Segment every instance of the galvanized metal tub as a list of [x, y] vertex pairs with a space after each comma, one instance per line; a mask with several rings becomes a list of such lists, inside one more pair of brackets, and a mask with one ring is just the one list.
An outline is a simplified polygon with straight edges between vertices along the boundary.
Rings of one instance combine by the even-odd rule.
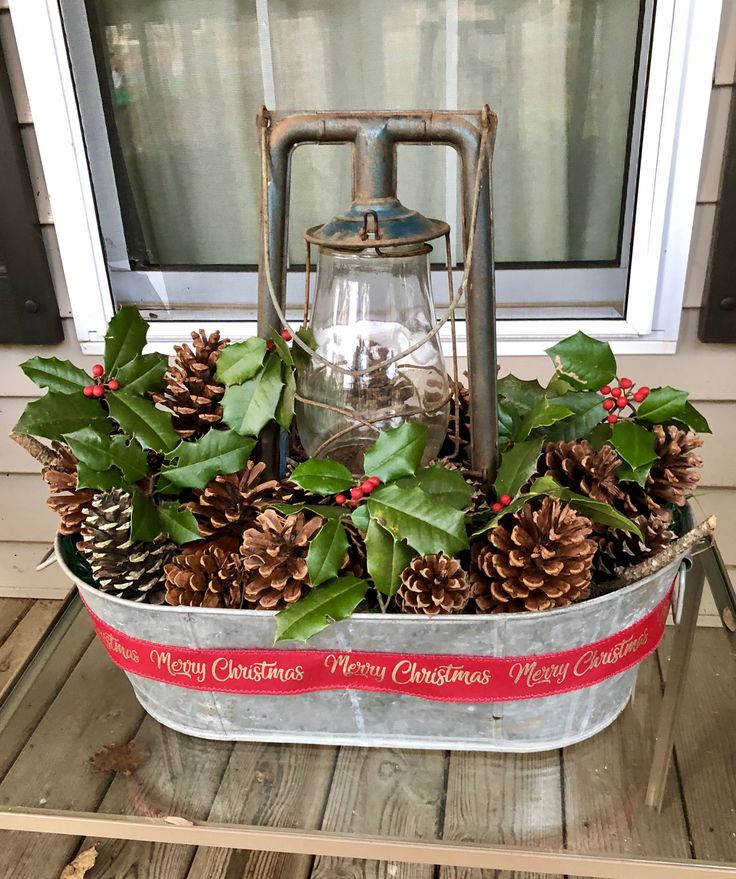
[[[589, 738], [612, 723], [626, 705], [638, 674], [636, 666], [592, 686], [547, 697], [497, 703], [438, 702], [401, 694], [344, 689], [285, 696], [228, 694], [187, 689], [127, 673], [142, 708], [164, 725], [193, 736], [219, 740], [244, 740], [520, 752], [552, 750]], [[307, 649], [475, 656], [529, 656], [567, 650], [595, 642], [618, 633], [638, 621], [661, 602], [677, 574], [680, 558], [660, 571], [621, 590], [575, 605], [537, 614], [464, 615], [433, 618], [363, 613], [333, 625], [309, 641]], [[110, 626], [134, 638], [172, 646], [209, 649], [273, 648], [274, 612], [176, 608], [135, 603], [112, 597], [84, 583], [66, 566], [57, 541], [57, 557], [64, 572], [74, 581], [91, 611]], [[302, 650], [306, 645], [288, 642], [277, 645], [277, 650]]]

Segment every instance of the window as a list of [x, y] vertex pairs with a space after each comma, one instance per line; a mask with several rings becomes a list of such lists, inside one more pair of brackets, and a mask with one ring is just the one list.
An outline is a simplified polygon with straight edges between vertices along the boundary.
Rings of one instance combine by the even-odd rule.
[[[37, 63], [42, 28], [60, 68], [55, 73], [78, 148], [83, 142], [90, 170], [76, 157], [76, 217], [96, 212], [104, 247], [92, 243], [98, 279], [110, 277], [101, 303], [76, 321], [84, 340], [93, 340], [114, 303], [133, 302], [160, 321], [160, 338], [174, 337], [179, 325], [216, 310], [221, 323], [251, 321], [255, 314], [259, 175], [255, 117], [259, 105], [292, 109], [477, 107], [488, 101], [501, 116], [493, 170], [500, 339], [518, 340], [516, 351], [538, 350], [520, 341], [570, 332], [570, 320], [596, 333], [658, 344], [675, 339], [690, 228], [718, 20], [717, 2], [695, 12], [695, 0], [657, 0], [634, 0], [374, 0], [370, 5], [318, 0], [60, 0], [61, 20], [52, 0], [29, 0], [17, 6], [29, 64]], [[293, 155], [289, 296], [294, 305], [301, 300], [304, 262], [302, 231], [344, 209], [350, 198], [350, 153], [345, 147], [305, 146]], [[399, 196], [408, 205], [458, 226], [457, 167], [454, 154], [440, 147], [404, 147], [399, 150]], [[38, 79], [37, 102], [51, 103], [48, 77]], [[33, 20], [33, 7], [45, 7], [48, 26]], [[437, 301], [442, 304], [444, 285], [438, 270]], [[460, 267], [462, 256], [456, 234], [454, 249]]]

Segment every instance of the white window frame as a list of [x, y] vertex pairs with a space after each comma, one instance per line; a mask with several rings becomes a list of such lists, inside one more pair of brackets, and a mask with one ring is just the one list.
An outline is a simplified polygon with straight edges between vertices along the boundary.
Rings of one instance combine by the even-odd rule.
[[[721, 12], [721, 0], [658, 0], [651, 45], [646, 115], [642, 134], [626, 316], [622, 319], [547, 320], [543, 319], [498, 320], [499, 354], [539, 355], [550, 343], [578, 329], [611, 341], [616, 353], [674, 353], [676, 349]], [[52, 209], [77, 337], [85, 354], [102, 354], [105, 328], [114, 308], [77, 102], [57, 0], [9, 0], [11, 15]], [[186, 337], [194, 321], [154, 322], [149, 333], [151, 349], [169, 351], [174, 343]], [[225, 322], [218, 324], [226, 336], [237, 340], [256, 333], [254, 321]], [[459, 324], [459, 354], [465, 351], [464, 323]], [[453, 78], [448, 68], [448, 102], [452, 103]], [[151, 273], [154, 283], [165, 284], [164, 273]], [[452, 11], [457, 3], [448, 3], [448, 24], [452, 26]]]

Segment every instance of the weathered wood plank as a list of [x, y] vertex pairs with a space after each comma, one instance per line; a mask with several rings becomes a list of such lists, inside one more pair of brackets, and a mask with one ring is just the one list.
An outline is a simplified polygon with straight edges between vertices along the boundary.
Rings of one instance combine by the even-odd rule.
[[[317, 746], [240, 743], [233, 751], [210, 815], [212, 821], [307, 829], [319, 828], [333, 775], [337, 752], [336, 748]], [[215, 879], [220, 876], [229, 879], [305, 879], [310, 875], [312, 856], [251, 851], [199, 848], [186, 879]]]
[[[675, 747], [696, 859], [736, 862], [736, 646], [723, 630], [698, 630], [696, 634], [685, 690], [682, 710], [676, 731]], [[673, 633], [667, 632], [660, 653], [661, 666], [665, 677]]]
[[[140, 726], [143, 714], [122, 671], [111, 663], [97, 640], [91, 644], [0, 784], [0, 808], [15, 806], [37, 807], [41, 805], [50, 809], [90, 811], [97, 808], [110, 783], [108, 776], [97, 772], [90, 765], [90, 757], [105, 744], [129, 741]], [[11, 876], [15, 879], [36, 879], [40, 876], [57, 876], [72, 857], [79, 841], [72, 837], [4, 832], [0, 834], [0, 876]]]
[[563, 750], [563, 760], [567, 846], [573, 852], [600, 852], [613, 855], [653, 856], [657, 855], [687, 859], [691, 856], [683, 807], [675, 779], [670, 776], [663, 810], [660, 814], [645, 805], [646, 787], [661, 696], [661, 687], [656, 658], [652, 656], [640, 666], [635, 699], [611, 727], [589, 740]]
[[0, 645], [6, 640], [8, 636], [18, 624], [33, 604], [33, 600], [29, 599], [13, 598], [0, 598]]
[[[414, 840], [440, 838], [447, 755], [441, 751], [423, 751], [343, 748], [339, 755], [322, 826], [324, 830], [375, 835], [396, 836]], [[432, 879], [435, 870], [432, 866], [401, 863], [384, 864], [379, 862], [318, 857], [315, 861], [311, 879], [364, 879], [390, 876], [394, 879]]]
[[7, 694], [34, 652], [39, 642], [53, 624], [63, 608], [62, 602], [55, 600], [42, 600], [34, 602], [0, 647], [0, 703]]
[[[561, 767], [559, 750], [537, 754], [493, 754], [453, 752], [450, 756], [443, 839], [479, 844], [497, 844], [555, 851], [562, 849], [564, 844], [561, 784]], [[441, 867], [439, 879], [536, 879], [542, 874], [450, 867]], [[549, 879], [563, 879], [558, 875]]]

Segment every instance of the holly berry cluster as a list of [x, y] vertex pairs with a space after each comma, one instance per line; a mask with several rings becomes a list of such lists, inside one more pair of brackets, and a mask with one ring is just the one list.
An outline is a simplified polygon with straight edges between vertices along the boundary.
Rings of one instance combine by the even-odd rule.
[[345, 494], [340, 493], [335, 496], [335, 503], [341, 506], [356, 507], [363, 498], [370, 495], [382, 482], [380, 478], [376, 476], [369, 476], [360, 485], [350, 489], [349, 497]]
[[[280, 333], [281, 338], [286, 342], [290, 342], [292, 339], [292, 334], [288, 329], [284, 328]], [[275, 344], [272, 339], [268, 339], [266, 345], [268, 351], [274, 350]]]
[[105, 373], [104, 366], [98, 363], [93, 365], [91, 370], [92, 376], [96, 380], [94, 384], [88, 385], [83, 388], [83, 394], [87, 397], [102, 398], [107, 390], [112, 391], [117, 391], [120, 387], [119, 381], [115, 379], [111, 379], [105, 380]]
[[507, 494], [504, 494], [499, 497], [498, 501], [491, 505], [491, 510], [494, 512], [499, 512], [509, 505], [512, 500], [511, 496]]
[[618, 380], [618, 385], [614, 387], [607, 385], [600, 388], [600, 392], [605, 398], [602, 403], [603, 408], [609, 413], [606, 419], [608, 423], [613, 424], [617, 423], [620, 417], [615, 410], [622, 410], [629, 406], [633, 412], [634, 410], [632, 403], [642, 403], [650, 393], [650, 388], [643, 386], [634, 391], [635, 385], [629, 377], [623, 377]]

